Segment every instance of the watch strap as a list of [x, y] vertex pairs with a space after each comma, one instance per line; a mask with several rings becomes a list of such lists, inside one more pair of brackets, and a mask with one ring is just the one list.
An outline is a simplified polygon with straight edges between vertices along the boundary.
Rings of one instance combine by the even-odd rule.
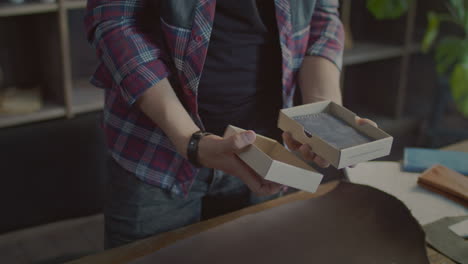
[[210, 135], [211, 135], [211, 133], [200, 130], [194, 133], [193, 133], [189, 141], [187, 148], [187, 155], [189, 162], [190, 162], [196, 167], [200, 168], [203, 166], [199, 163], [198, 156], [198, 147], [200, 139], [205, 136]]

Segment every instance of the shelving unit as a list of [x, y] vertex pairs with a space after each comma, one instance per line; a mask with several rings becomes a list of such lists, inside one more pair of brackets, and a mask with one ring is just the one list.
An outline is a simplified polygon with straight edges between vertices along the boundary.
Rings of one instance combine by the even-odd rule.
[[[373, 42], [362, 42], [356, 41], [349, 50], [345, 50], [344, 54], [343, 63], [344, 67], [342, 77], [342, 83], [343, 89], [346, 89], [346, 81], [344, 75], [346, 68], [352, 66], [365, 63], [377, 62], [390, 59], [400, 59], [400, 64], [399, 75], [396, 89], [396, 100], [394, 106], [392, 120], [398, 120], [403, 118], [403, 111], [405, 103], [410, 59], [411, 55], [420, 51], [420, 44], [414, 42], [413, 38], [416, 16], [416, 9], [417, 1], [413, 1], [406, 16], [405, 27], [405, 34], [400, 38], [404, 40], [402, 44], [385, 44]], [[349, 26], [351, 22], [351, 13], [352, 5], [357, 3], [350, 0], [341, 0], [341, 17], [343, 22]], [[378, 117], [379, 119], [386, 120], [386, 117]], [[398, 124], [398, 122], [393, 123]]]
[[[405, 54], [405, 47], [396, 45], [389, 45], [374, 43], [358, 42], [353, 44], [353, 48], [345, 51], [343, 59], [343, 66], [350, 66], [358, 64], [371, 62], [400, 57]], [[410, 44], [410, 53], [414, 53], [420, 50], [420, 44]]]
[[4, 17], [24, 15], [28, 15], [46, 13], [56, 12], [58, 9], [58, 3], [50, 3], [32, 2], [34, 3], [12, 4], [8, 3], [0, 4], [0, 17]]
[[86, 7], [86, 1], [84, 0], [68, 0], [64, 2], [64, 5], [65, 9], [70, 10], [77, 9], [81, 9]]
[[95, 87], [91, 85], [87, 79], [79, 79], [81, 80], [76, 80], [72, 82], [72, 106], [71, 110], [73, 115], [83, 113], [101, 110], [104, 105], [104, 91]]
[[12, 126], [25, 124], [34, 122], [61, 118], [65, 117], [65, 107], [59, 105], [46, 102], [42, 108], [42, 109], [36, 112], [27, 114], [22, 114], [10, 115], [6, 116], [0, 115], [0, 127], [8, 127]]
[[[102, 110], [104, 99], [103, 90], [92, 87], [88, 82], [87, 76], [76, 76], [72, 70], [77, 59], [72, 56], [74, 41], [70, 40], [70, 35], [76, 33], [70, 28], [69, 21], [70, 12], [79, 11], [86, 7], [86, 0], [58, 0], [54, 3], [44, 3], [38, 2], [19, 4], [0, 4], [0, 24], [3, 19], [11, 19], [15, 16], [27, 16], [34, 15], [51, 16], [57, 27], [57, 38], [53, 40], [59, 42], [53, 44], [58, 47], [56, 51], [60, 56], [60, 64], [54, 72], [48, 74], [47, 78], [60, 78], [59, 88], [52, 88], [60, 91], [54, 91], [60, 98], [59, 103], [51, 103], [46, 100], [44, 108], [36, 113], [22, 115], [0, 116], [0, 128], [59, 118], [71, 118], [78, 114]], [[412, 42], [412, 28], [414, 24], [415, 6], [413, 6], [407, 20], [407, 31], [403, 45], [392, 45], [363, 41], [355, 42], [352, 49], [344, 51], [344, 67], [350, 67], [365, 63], [377, 62], [388, 59], [401, 58], [401, 73], [398, 89], [398, 102], [396, 103], [395, 118], [401, 117], [404, 104], [409, 56], [419, 50], [419, 45]], [[342, 0], [342, 18], [344, 22], [349, 21], [352, 0]]]
[[[77, 77], [72, 74], [73, 61], [70, 54], [72, 49], [70, 41], [70, 27], [68, 19], [69, 13], [86, 7], [86, 0], [57, 0], [57, 2], [49, 3], [36, 2], [17, 4], [0, 4], [0, 23], [2, 23], [2, 19], [12, 19], [12, 17], [39, 15], [51, 16], [52, 20], [57, 22], [52, 26], [57, 28], [57, 36], [51, 44], [57, 47], [54, 56], [60, 57], [60, 65], [52, 70], [45, 78], [51, 77], [58, 79], [60, 88], [59, 95], [61, 102], [57, 103], [49, 102], [48, 98], [42, 98], [45, 100], [43, 108], [36, 112], [26, 114], [8, 115], [0, 115], [0, 128], [16, 126], [34, 122], [43, 121], [60, 118], [71, 118], [75, 115], [89, 112], [98, 111], [103, 108], [104, 96], [104, 91], [96, 88], [91, 85], [85, 77]], [[57, 91], [49, 91], [51, 88], [43, 86], [45, 93], [53, 93], [57, 94]]]

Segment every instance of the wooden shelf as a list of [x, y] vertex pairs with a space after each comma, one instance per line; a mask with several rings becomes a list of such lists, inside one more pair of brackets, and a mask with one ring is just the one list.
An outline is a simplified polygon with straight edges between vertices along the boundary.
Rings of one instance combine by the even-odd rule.
[[27, 114], [5, 115], [0, 115], [0, 128], [14, 126], [33, 122], [49, 120], [64, 117], [65, 115], [65, 107], [55, 104], [45, 103], [41, 110], [31, 113]]
[[50, 3], [34, 2], [32, 3], [24, 3], [18, 4], [8, 3], [4, 3], [0, 4], [0, 17], [6, 17], [13, 16], [26, 15], [42, 13], [47, 13], [56, 12], [58, 9], [58, 3]]
[[74, 9], [82, 9], [86, 7], [86, 0], [65, 0], [64, 3], [65, 9], [71, 10]]
[[73, 82], [72, 95], [72, 113], [77, 114], [90, 112], [102, 110], [104, 105], [104, 89], [97, 88], [91, 85], [88, 80], [84, 79], [80, 79]]
[[[376, 61], [387, 59], [396, 58], [404, 55], [405, 50], [404, 46], [393, 45], [389, 45], [373, 43], [359, 42], [355, 43], [353, 48], [349, 50], [345, 50], [343, 60], [343, 65], [347, 66]], [[413, 53], [419, 51], [419, 44], [412, 44], [409, 53]]]

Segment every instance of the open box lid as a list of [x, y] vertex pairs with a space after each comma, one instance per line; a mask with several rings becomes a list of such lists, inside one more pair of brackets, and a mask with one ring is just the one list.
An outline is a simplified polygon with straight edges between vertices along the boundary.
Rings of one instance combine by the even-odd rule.
[[[295, 188], [311, 192], [315, 192], [320, 184], [323, 176], [307, 164], [285, 148], [277, 141], [257, 134], [256, 141], [241, 152], [236, 155], [242, 160], [258, 174], [265, 179]], [[246, 130], [229, 125], [225, 132], [225, 137], [227, 137]]]
[[[392, 136], [380, 129], [369, 124], [360, 125], [356, 124], [355, 119], [357, 115], [344, 107], [330, 101], [323, 101], [319, 102], [281, 110], [278, 119], [278, 127], [284, 131], [290, 133], [294, 139], [304, 144], [308, 144], [312, 148], [314, 152], [328, 161], [335, 167], [339, 169], [362, 162], [388, 155], [390, 151], [393, 140]], [[307, 131], [301, 123], [300, 118], [312, 118], [317, 117], [317, 114], [325, 114], [343, 124], [343, 129], [347, 129], [351, 134], [347, 137], [348, 134], [341, 135], [341, 140], [356, 140], [361, 135], [369, 140], [362, 140], [358, 143], [340, 146], [320, 135], [311, 129]], [[330, 135], [332, 135], [335, 130], [331, 130]], [[342, 132], [339, 127], [336, 131]], [[350, 135], [354, 133], [356, 137]]]

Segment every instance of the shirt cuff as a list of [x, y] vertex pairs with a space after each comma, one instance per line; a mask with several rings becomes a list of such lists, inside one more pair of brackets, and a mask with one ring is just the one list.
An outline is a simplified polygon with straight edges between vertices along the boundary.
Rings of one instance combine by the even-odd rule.
[[314, 56], [320, 56], [325, 58], [329, 60], [337, 66], [340, 71], [341, 71], [343, 64], [343, 57], [345, 34], [343, 25], [340, 20], [336, 17], [328, 18], [330, 17], [318, 17], [320, 18], [318, 23], [322, 25], [311, 28], [310, 43], [305, 55]]
[[121, 81], [120, 85], [121, 89], [121, 93], [126, 102], [130, 105], [134, 104], [139, 97], [148, 89], [155, 85], [160, 81], [169, 76], [169, 71], [166, 65], [162, 60], [158, 59], [159, 60], [153, 60], [139, 65], [133, 72], [129, 74]]

